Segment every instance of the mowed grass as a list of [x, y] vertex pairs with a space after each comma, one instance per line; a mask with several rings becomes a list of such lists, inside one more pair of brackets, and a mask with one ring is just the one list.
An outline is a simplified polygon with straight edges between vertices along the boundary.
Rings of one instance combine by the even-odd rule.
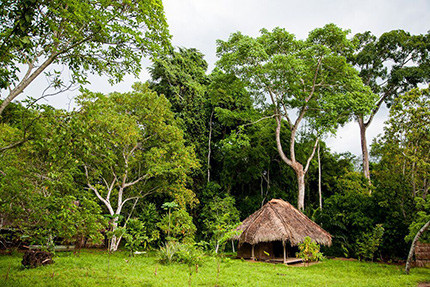
[[70, 253], [57, 253], [54, 264], [33, 269], [25, 269], [21, 267], [22, 254], [6, 255], [0, 255], [0, 286], [146, 286], [189, 286], [191, 278], [191, 286], [337, 286], [417, 286], [418, 282], [430, 282], [430, 269], [420, 268], [413, 268], [410, 275], [405, 275], [403, 271], [404, 267], [384, 264], [353, 261], [329, 260], [307, 267], [296, 267], [231, 259], [224, 259], [220, 261], [220, 273], [217, 281], [217, 268], [219, 259], [212, 257], [206, 257], [196, 273], [196, 268], [180, 264], [162, 265], [157, 263], [155, 256], [139, 255], [130, 259], [126, 252], [120, 252], [110, 255], [105, 251], [93, 250], [86, 250], [77, 255]]

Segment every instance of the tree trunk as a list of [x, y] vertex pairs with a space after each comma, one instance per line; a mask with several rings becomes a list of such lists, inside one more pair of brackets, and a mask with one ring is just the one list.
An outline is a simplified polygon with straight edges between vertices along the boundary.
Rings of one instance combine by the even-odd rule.
[[415, 237], [412, 243], [406, 263], [405, 272], [407, 274], [409, 274], [411, 262], [412, 260], [416, 245], [416, 244], [423, 233], [428, 229], [430, 225], [430, 221], [428, 221], [418, 232]]
[[322, 209], [322, 194], [321, 177], [321, 166], [320, 149], [320, 144], [318, 144], [318, 152], [317, 157], [318, 155], [318, 183], [319, 201], [319, 207], [321, 211]]
[[305, 174], [303, 170], [296, 170], [296, 172], [298, 183], [298, 209], [301, 211], [305, 210], [304, 209], [305, 191]]
[[[117, 251], [121, 238], [122, 237], [118, 238], [115, 234], [113, 234], [111, 239], [110, 242], [110, 246], [109, 250], [112, 252]], [[115, 233], [116, 230], [118, 226], [118, 217], [115, 217], [112, 224], [112, 232]]]
[[211, 150], [211, 146], [212, 128], [212, 124], [213, 120], [214, 110], [213, 110], [210, 117], [209, 127], [209, 131], [208, 148], [207, 165], [207, 181], [209, 184], [210, 180], [210, 166]]
[[[363, 171], [364, 175], [368, 180], [369, 184], [371, 184], [370, 174], [369, 161], [369, 154], [367, 146], [366, 133], [367, 127], [364, 122], [362, 117], [358, 117], [358, 121], [360, 129], [360, 134], [362, 153], [363, 167]], [[371, 190], [369, 190], [369, 193], [371, 193]]]

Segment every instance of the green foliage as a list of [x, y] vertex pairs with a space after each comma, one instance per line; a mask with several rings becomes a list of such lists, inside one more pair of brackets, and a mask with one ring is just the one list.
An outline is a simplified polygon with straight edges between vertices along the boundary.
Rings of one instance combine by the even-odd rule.
[[239, 223], [239, 213], [235, 206], [235, 202], [234, 197], [228, 196], [221, 198], [217, 196], [204, 207], [202, 213], [202, 217], [205, 218], [203, 221], [206, 228], [206, 235], [210, 236], [212, 244], [211, 245], [215, 247], [215, 252], [217, 253], [220, 246], [222, 247], [231, 236], [231, 232]]
[[161, 247], [158, 253], [158, 261], [163, 264], [180, 263], [186, 264], [192, 266], [197, 264], [201, 264], [203, 256], [203, 253], [199, 247], [194, 244], [186, 243], [180, 243], [176, 241], [168, 241], [165, 245]]
[[428, 55], [428, 42], [430, 34], [424, 35], [412, 35], [408, 32], [401, 30], [394, 30], [384, 33], [378, 38], [369, 31], [363, 33], [359, 33], [354, 36], [355, 52], [348, 60], [357, 68], [364, 83], [371, 88], [374, 93], [379, 94], [388, 105], [392, 104], [393, 99], [413, 88], [416, 88], [419, 83], [427, 83], [429, 78], [428, 67], [429, 62]]
[[86, 185], [105, 206], [111, 216], [115, 216], [112, 226], [115, 230], [118, 224], [118, 215], [124, 214], [123, 208], [127, 202], [131, 213], [137, 201], [154, 193], [171, 195], [183, 207], [188, 204], [192, 206], [198, 202], [193, 192], [187, 188], [188, 174], [198, 166], [192, 147], [186, 147], [183, 137], [183, 133], [178, 127], [168, 101], [164, 96], [159, 96], [144, 84], [136, 83], [132, 92], [122, 94], [117, 92], [109, 95], [96, 94], [85, 91], [78, 101], [81, 106], [80, 111], [74, 114], [73, 121], [75, 152], [85, 172]]
[[194, 243], [194, 236], [196, 231], [196, 227], [193, 223], [193, 218], [189, 215], [187, 211], [183, 209], [173, 211], [170, 215], [168, 214], [163, 216], [160, 221], [157, 225], [160, 229], [164, 235], [169, 237], [168, 240], [173, 239], [181, 242], [188, 243]]
[[356, 256], [357, 248], [356, 241], [362, 238], [363, 234], [368, 233], [372, 230], [375, 220], [373, 216], [374, 204], [371, 197], [368, 192], [368, 183], [362, 174], [357, 172], [350, 172], [339, 178], [336, 188], [336, 193], [325, 200], [323, 209], [318, 217], [318, 221], [321, 222], [323, 228], [333, 235], [333, 247], [326, 251], [331, 255], [342, 256]]
[[[266, 96], [270, 96], [274, 118], [276, 118], [276, 145], [279, 155], [285, 164], [292, 168], [296, 175], [298, 188], [298, 209], [304, 209], [305, 191], [305, 185], [304, 178], [308, 171], [309, 164], [314, 154], [313, 152], [299, 153], [298, 143], [304, 138], [303, 142], [310, 143], [309, 139], [317, 140], [323, 135], [336, 132], [337, 128], [358, 114], [366, 115], [371, 112], [376, 96], [364, 85], [357, 72], [346, 60], [346, 56], [353, 51], [353, 43], [345, 37], [349, 33], [332, 24], [328, 24], [322, 28], [318, 28], [310, 32], [306, 40], [297, 40], [294, 35], [278, 27], [270, 31], [262, 29], [259, 37], [253, 38], [237, 32], [231, 35], [227, 41], [217, 40], [217, 54], [220, 58], [216, 65], [227, 74], [231, 74], [239, 78], [245, 84], [249, 91], [263, 102]], [[285, 128], [289, 131], [289, 143], [283, 145], [281, 138], [285, 136]], [[297, 112], [296, 118], [292, 118], [292, 111]], [[285, 152], [282, 146], [290, 148]]]
[[428, 178], [430, 173], [430, 156], [428, 152], [430, 149], [430, 96], [429, 88], [425, 89], [414, 89], [403, 95], [399, 96], [395, 99], [391, 108], [389, 118], [384, 129], [384, 135], [377, 140], [373, 146], [374, 154], [379, 156], [382, 163], [386, 163], [389, 170], [393, 173], [400, 173], [407, 179], [406, 183], [410, 189], [410, 194], [414, 197], [417, 195], [425, 196], [429, 188]]
[[[1, 147], [5, 149], [0, 152], [0, 213], [10, 229], [16, 230], [16, 234], [27, 243], [39, 244], [50, 248], [58, 242], [73, 243], [78, 240], [86, 239], [94, 243], [99, 243], [102, 239], [101, 231], [105, 228], [106, 224], [100, 214], [102, 210], [83, 189], [75, 179], [79, 176], [78, 163], [72, 154], [72, 143], [68, 127], [69, 117], [64, 111], [55, 110], [48, 106], [37, 106], [33, 105], [34, 109], [25, 110], [20, 104], [12, 104], [4, 114], [4, 121], [1, 125], [0, 140]], [[18, 141], [18, 145], [12, 146]]]
[[298, 245], [299, 249], [299, 250], [298, 254], [297, 252], [295, 257], [303, 259], [307, 264], [309, 261], [321, 261], [324, 257], [322, 253], [320, 251], [320, 246], [314, 241], [309, 237], [305, 237], [304, 241]]
[[136, 218], [131, 218], [133, 219], [128, 220], [123, 237], [126, 241], [125, 248], [130, 251], [130, 256], [134, 256], [134, 252], [142, 248], [146, 249], [149, 244], [153, 241], [158, 239], [158, 232], [152, 232], [152, 234], [148, 234], [148, 233], [143, 222]]
[[[50, 1], [34, 0], [23, 0], [15, 1], [5, 0], [0, 4], [0, 88], [4, 89], [8, 87], [12, 89], [0, 111], [27, 86], [35, 78], [51, 64], [58, 64], [67, 66], [70, 71], [72, 83], [86, 84], [88, 73], [109, 76], [112, 83], [121, 81], [126, 73], [131, 73], [137, 76], [141, 69], [141, 60], [143, 56], [155, 57], [170, 45], [170, 37], [161, 1], [157, 0], [121, 1], [103, 1], [93, 0], [89, 1], [57, 0]], [[64, 89], [68, 84], [63, 82], [62, 73], [58, 71], [53, 71], [51, 80], [50, 87]], [[29, 64], [29, 77], [19, 79], [19, 66]]]
[[384, 229], [381, 224], [377, 224], [374, 228], [372, 232], [373, 233], [368, 233], [364, 234], [362, 239], [357, 241], [358, 250], [357, 255], [361, 258], [367, 260], [371, 260], [373, 261], [374, 256], [380, 245], [382, 241], [382, 238], [384, 234]]
[[[204, 55], [196, 49], [192, 48], [178, 48], [178, 51], [171, 50], [170, 54], [161, 56], [154, 59], [153, 64], [149, 69], [152, 80], [149, 87], [158, 93], [166, 96], [172, 106], [171, 109], [175, 114], [181, 128], [185, 132], [184, 137], [188, 145], [195, 146], [196, 153], [199, 160], [203, 161], [207, 158], [208, 126], [210, 115], [210, 111], [206, 92], [209, 81], [206, 73], [208, 65], [204, 59]], [[202, 169], [200, 176], [204, 173]]]
[[[404, 239], [408, 242], [412, 242], [415, 236], [418, 232], [430, 219], [430, 197], [426, 197], [426, 200], [420, 197], [416, 197], [415, 200], [416, 208], [418, 211], [416, 214], [414, 221], [410, 224], [409, 229], [409, 234]], [[426, 242], [430, 243], [430, 233], [427, 229], [420, 238], [420, 242]]]
[[[305, 116], [313, 128], [320, 134], [329, 131], [334, 132], [338, 124], [344, 122], [356, 112], [365, 114], [370, 112], [374, 96], [369, 89], [364, 87], [356, 71], [346, 61], [345, 56], [351, 53], [353, 45], [346, 37], [348, 31], [344, 31], [333, 24], [329, 24], [321, 28], [311, 31], [307, 39], [303, 41], [295, 39], [295, 36], [280, 28], [276, 28], [271, 32], [262, 28], [260, 37], [254, 38], [243, 35], [239, 32], [232, 34], [228, 41], [217, 40], [217, 53], [220, 59], [216, 64], [222, 69], [239, 77], [259, 98], [268, 93], [272, 96], [274, 105], [283, 106], [289, 110], [297, 108], [301, 111], [308, 106]], [[290, 129], [301, 121], [290, 123]]]
[[154, 203], [145, 203], [141, 209], [136, 209], [136, 216], [138, 216], [139, 220], [143, 223], [145, 232], [145, 239], [143, 243], [143, 249], [147, 249], [154, 248], [159, 245], [160, 234], [159, 230], [156, 225], [159, 220], [160, 216]]

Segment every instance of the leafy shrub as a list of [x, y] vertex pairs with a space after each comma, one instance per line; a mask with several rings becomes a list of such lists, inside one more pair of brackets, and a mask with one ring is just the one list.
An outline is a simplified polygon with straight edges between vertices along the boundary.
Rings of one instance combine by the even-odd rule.
[[162, 217], [161, 221], [157, 225], [166, 236], [168, 240], [170, 239], [177, 240], [181, 242], [194, 243], [194, 236], [196, 231], [196, 227], [193, 223], [193, 218], [189, 215], [187, 211], [183, 209], [179, 209], [172, 212]]
[[163, 264], [168, 264], [172, 263], [176, 261], [176, 255], [179, 249], [179, 243], [175, 241], [170, 241], [163, 245], [160, 249], [158, 253], [158, 261]]
[[201, 264], [202, 258], [203, 258], [203, 254], [202, 250], [193, 244], [187, 244], [181, 243], [174, 241], [168, 241], [164, 246], [160, 248], [158, 255], [158, 261], [163, 264], [168, 264], [176, 262], [177, 263], [181, 263], [189, 265], [189, 266], [197, 264]]
[[357, 255], [358, 253], [359, 258], [362, 258], [366, 260], [373, 260], [375, 253], [378, 249], [382, 241], [382, 238], [384, 233], [384, 229], [381, 224], [377, 224], [374, 228], [371, 234], [368, 233], [363, 235], [363, 240], [358, 240], [357, 243], [358, 250]]
[[299, 250], [299, 251], [296, 255], [297, 258], [301, 258], [307, 263], [310, 261], [319, 261], [323, 259], [324, 257], [322, 253], [320, 252], [320, 248], [319, 244], [318, 244], [309, 237], [306, 237], [303, 243], [298, 244]]
[[[159, 234], [157, 230], [154, 230], [150, 233], [143, 222], [136, 218], [128, 220], [125, 231], [122, 235], [126, 241], [125, 248], [130, 251], [130, 256], [133, 256], [134, 252], [141, 248], [146, 249], [152, 241], [153, 242], [159, 238]], [[121, 228], [116, 228], [119, 229]]]

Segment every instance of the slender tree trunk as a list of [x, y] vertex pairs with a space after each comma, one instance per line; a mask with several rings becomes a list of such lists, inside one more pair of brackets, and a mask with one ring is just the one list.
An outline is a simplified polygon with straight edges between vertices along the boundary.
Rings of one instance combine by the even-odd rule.
[[[118, 248], [120, 239], [114, 234], [113, 234], [111, 239], [110, 242], [110, 251], [113, 252], [117, 250]], [[115, 232], [118, 226], [118, 219], [116, 216], [113, 221], [112, 228], [112, 232]]]
[[318, 183], [319, 201], [319, 205], [321, 211], [322, 209], [322, 194], [321, 177], [321, 166], [320, 149], [320, 144], [318, 144], [318, 155], [317, 153], [318, 159]]
[[410, 269], [413, 256], [416, 246], [416, 244], [423, 233], [428, 229], [430, 225], [430, 221], [428, 221], [418, 232], [415, 237], [411, 245], [411, 247], [409, 253], [408, 258], [406, 262], [405, 271], [406, 274], [409, 274]]
[[[371, 184], [370, 174], [369, 161], [369, 154], [367, 146], [366, 134], [367, 126], [366, 126], [362, 117], [358, 117], [358, 121], [360, 129], [360, 134], [362, 153], [363, 167], [363, 171], [364, 175], [368, 180], [369, 184]], [[369, 190], [369, 193], [371, 193], [371, 190]]]
[[303, 170], [296, 170], [296, 172], [298, 183], [298, 209], [302, 211], [304, 210], [305, 191], [305, 174]]
[[209, 184], [210, 180], [210, 166], [211, 150], [211, 146], [212, 128], [212, 124], [213, 120], [214, 110], [213, 110], [210, 117], [209, 127], [209, 131], [208, 148], [207, 165], [207, 181]]

